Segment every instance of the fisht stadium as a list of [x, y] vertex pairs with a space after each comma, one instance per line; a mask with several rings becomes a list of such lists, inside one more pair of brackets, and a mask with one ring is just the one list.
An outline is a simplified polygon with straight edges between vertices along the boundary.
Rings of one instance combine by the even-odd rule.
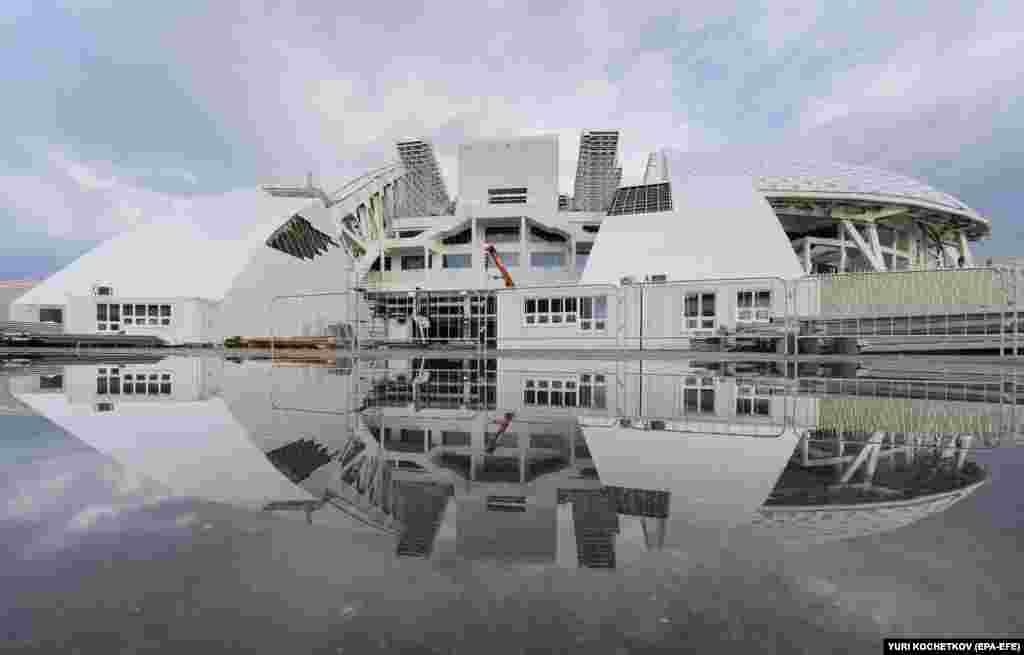
[[[959, 200], [908, 177], [860, 166], [746, 158], [739, 164], [665, 149], [650, 154], [639, 184], [623, 186], [618, 130], [585, 130], [581, 136], [572, 195], [560, 192], [558, 137], [553, 135], [471, 141], [458, 146], [458, 198], [452, 198], [431, 143], [417, 139], [397, 143], [397, 159], [329, 192], [313, 184], [269, 185], [196, 204], [188, 221], [153, 221], [105, 242], [18, 298], [11, 306], [12, 321], [59, 323], [66, 334], [151, 336], [167, 343], [222, 343], [231, 336], [324, 336], [340, 325], [370, 339], [371, 327], [387, 341], [409, 341], [419, 315], [431, 324], [418, 333], [441, 343], [485, 339], [501, 348], [560, 347], [570, 338], [577, 348], [636, 346], [629, 322], [642, 299], [627, 297], [618, 309], [608, 290], [635, 281], [718, 284], [698, 299], [677, 289], [649, 299], [665, 309], [663, 319], [647, 313], [641, 339], [663, 336], [661, 347], [679, 347], [722, 330], [738, 332], [740, 322], [768, 323], [789, 311], [782, 286], [730, 286], [726, 280], [802, 281], [809, 275], [972, 268], [971, 245], [990, 234], [990, 222]], [[902, 308], [909, 303], [993, 306], [992, 282], [971, 273], [950, 283], [941, 275], [910, 275], [884, 289], [887, 306]], [[833, 287], [808, 313], [880, 302], [876, 279]], [[246, 217], [240, 234], [215, 235], [226, 214]], [[188, 253], [195, 266], [181, 267], [182, 253]]]

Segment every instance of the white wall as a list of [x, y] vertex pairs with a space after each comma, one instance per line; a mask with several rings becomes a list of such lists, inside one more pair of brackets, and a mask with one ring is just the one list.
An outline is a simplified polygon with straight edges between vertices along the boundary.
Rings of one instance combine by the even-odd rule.
[[[219, 308], [212, 334], [214, 342], [233, 336], [321, 336], [329, 323], [349, 321], [352, 300], [347, 272], [348, 256], [339, 248], [333, 248], [326, 254], [311, 260], [301, 260], [264, 246], [253, 250], [247, 264], [236, 278]], [[273, 300], [276, 295], [331, 293], [336, 295]], [[360, 314], [365, 319], [369, 310], [363, 305]]]
[[622, 277], [633, 276], [640, 280], [649, 275], [667, 274], [669, 280], [696, 280], [775, 276], [787, 279], [800, 277], [803, 272], [775, 213], [763, 196], [756, 192], [750, 178], [724, 178], [674, 177], [672, 181], [673, 211], [605, 217], [581, 281], [585, 283], [618, 283]]
[[459, 202], [473, 205], [474, 216], [502, 216], [520, 213], [524, 205], [489, 205], [487, 189], [494, 188], [526, 187], [528, 191], [529, 214], [552, 214], [557, 212], [558, 182], [558, 145], [557, 136], [540, 136], [512, 139], [481, 140], [461, 145], [459, 149]]

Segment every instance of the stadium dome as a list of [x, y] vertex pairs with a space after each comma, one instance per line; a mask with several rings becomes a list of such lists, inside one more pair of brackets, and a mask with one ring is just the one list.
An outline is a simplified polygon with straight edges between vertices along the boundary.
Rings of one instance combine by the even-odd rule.
[[792, 160], [788, 161], [762, 161], [748, 171], [755, 178], [758, 189], [768, 197], [785, 197], [793, 195], [844, 200], [874, 201], [884, 204], [906, 204], [945, 213], [987, 226], [989, 222], [964, 202], [925, 183], [907, 176], [871, 167], [834, 162]]

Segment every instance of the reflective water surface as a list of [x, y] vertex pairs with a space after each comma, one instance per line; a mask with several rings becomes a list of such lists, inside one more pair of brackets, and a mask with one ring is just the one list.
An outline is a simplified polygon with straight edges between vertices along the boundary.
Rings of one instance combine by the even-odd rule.
[[176, 652], [190, 645], [251, 652], [684, 652], [723, 642], [755, 645], [762, 652], [878, 652], [883, 635], [1020, 635], [1024, 588], [1018, 552], [1022, 534], [1022, 390], [1015, 369], [907, 359], [883, 362], [514, 360], [476, 357], [307, 361], [124, 357], [118, 361], [7, 362], [0, 371], [0, 490], [3, 644], [20, 652]]

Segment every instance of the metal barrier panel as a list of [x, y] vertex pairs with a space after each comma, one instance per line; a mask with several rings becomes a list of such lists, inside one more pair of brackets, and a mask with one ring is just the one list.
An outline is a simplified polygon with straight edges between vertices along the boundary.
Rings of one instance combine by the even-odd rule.
[[947, 349], [997, 349], [1001, 351], [1017, 352], [1017, 323], [1014, 309], [1018, 293], [1017, 276], [997, 267], [949, 270], [869, 272], [813, 276], [794, 281], [800, 327], [799, 338], [855, 338], [863, 351], [887, 352], [909, 348], [921, 351]]
[[276, 296], [272, 298], [268, 306], [270, 335], [243, 335], [243, 345], [262, 345], [266, 340], [272, 352], [278, 349], [297, 348], [344, 348], [354, 353], [363, 341], [372, 338], [371, 327], [359, 318], [364, 314], [360, 310], [361, 300], [358, 294], [352, 291], [339, 291], [335, 292], [301, 293]]

